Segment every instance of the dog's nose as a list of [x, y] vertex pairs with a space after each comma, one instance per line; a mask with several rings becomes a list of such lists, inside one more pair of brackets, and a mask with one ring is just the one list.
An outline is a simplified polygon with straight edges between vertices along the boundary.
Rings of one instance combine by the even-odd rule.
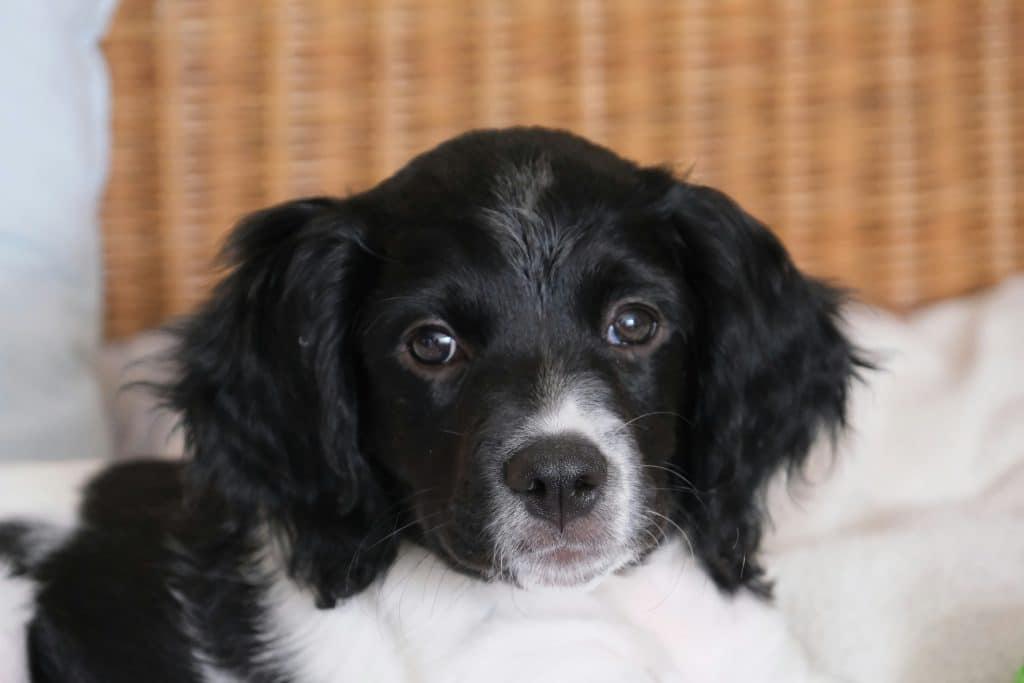
[[505, 464], [505, 480], [510, 489], [521, 497], [531, 515], [550, 521], [561, 529], [572, 520], [588, 513], [600, 497], [608, 474], [607, 462], [598, 449], [586, 439], [573, 437], [549, 437], [533, 441], [514, 454]]

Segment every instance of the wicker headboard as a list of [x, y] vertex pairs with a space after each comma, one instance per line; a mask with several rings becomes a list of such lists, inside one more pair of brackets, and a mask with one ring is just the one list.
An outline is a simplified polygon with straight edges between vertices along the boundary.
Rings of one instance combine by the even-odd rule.
[[223, 234], [241, 214], [285, 198], [316, 193], [342, 194], [364, 188], [390, 173], [409, 156], [469, 127], [535, 123], [573, 129], [642, 162], [669, 163], [725, 190], [779, 231], [802, 267], [856, 288], [869, 301], [900, 308], [978, 288], [1024, 266], [1024, 5], [1013, 0], [574, 0], [455, 0], [431, 2], [376, 0], [122, 0], [105, 46], [113, 77], [115, 150], [105, 213], [108, 335], [118, 337], [161, 322], [191, 306], [209, 283], [212, 259]]

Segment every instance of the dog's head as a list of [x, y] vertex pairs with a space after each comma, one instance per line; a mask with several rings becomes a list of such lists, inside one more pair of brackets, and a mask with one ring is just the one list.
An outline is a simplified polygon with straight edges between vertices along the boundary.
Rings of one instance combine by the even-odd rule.
[[847, 387], [858, 360], [837, 326], [837, 292], [798, 273], [775, 236], [727, 197], [712, 189], [682, 182], [661, 169], [640, 167], [577, 137], [538, 128], [469, 133], [422, 155], [380, 186], [345, 200], [305, 199], [264, 210], [244, 220], [229, 242], [233, 269], [183, 331], [181, 380], [172, 388], [172, 400], [184, 415], [197, 493], [223, 498], [240, 523], [266, 523], [285, 535], [292, 575], [312, 587], [323, 605], [360, 590], [391, 563], [400, 539], [414, 539], [463, 572], [527, 585], [584, 585], [639, 560], [667, 536], [685, 532], [696, 554], [722, 589], [765, 588], [755, 559], [762, 519], [758, 495], [773, 472], [800, 464], [817, 432], [842, 424]]

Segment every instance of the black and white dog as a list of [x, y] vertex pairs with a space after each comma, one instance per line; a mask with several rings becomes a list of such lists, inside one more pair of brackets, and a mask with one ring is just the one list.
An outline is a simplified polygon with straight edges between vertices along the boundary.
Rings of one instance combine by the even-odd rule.
[[3, 591], [32, 597], [17, 618], [31, 679], [40, 682], [240, 681], [275, 682], [586, 680], [593, 681], [811, 680], [816, 676], [766, 600], [771, 588], [757, 559], [764, 515], [759, 496], [774, 473], [798, 468], [816, 436], [842, 426], [848, 386], [861, 361], [837, 325], [838, 292], [797, 272], [777, 238], [723, 194], [629, 162], [572, 134], [540, 129], [471, 132], [424, 153], [381, 185], [347, 199], [309, 198], [262, 210], [241, 222], [226, 248], [232, 269], [200, 310], [181, 327], [176, 381], [164, 389], [171, 405], [182, 413], [189, 463], [139, 462], [112, 467], [87, 483], [74, 528], [64, 530], [22, 518], [0, 526], [0, 554], [9, 569]]

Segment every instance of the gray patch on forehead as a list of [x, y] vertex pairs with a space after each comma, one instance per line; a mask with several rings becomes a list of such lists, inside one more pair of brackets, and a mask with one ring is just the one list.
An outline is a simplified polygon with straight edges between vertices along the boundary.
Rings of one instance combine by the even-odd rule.
[[496, 177], [492, 186], [493, 205], [482, 208], [483, 218], [493, 230], [510, 263], [516, 267], [524, 277], [535, 284], [541, 292], [553, 267], [559, 263], [575, 242], [572, 230], [559, 230], [552, 217], [543, 210], [542, 201], [555, 180], [549, 161], [542, 155], [527, 161], [508, 165]]
[[497, 175], [493, 188], [494, 195], [504, 204], [527, 211], [533, 209], [545, 191], [551, 187], [554, 179], [550, 161], [541, 154], [528, 160], [517, 163], [508, 163]]

